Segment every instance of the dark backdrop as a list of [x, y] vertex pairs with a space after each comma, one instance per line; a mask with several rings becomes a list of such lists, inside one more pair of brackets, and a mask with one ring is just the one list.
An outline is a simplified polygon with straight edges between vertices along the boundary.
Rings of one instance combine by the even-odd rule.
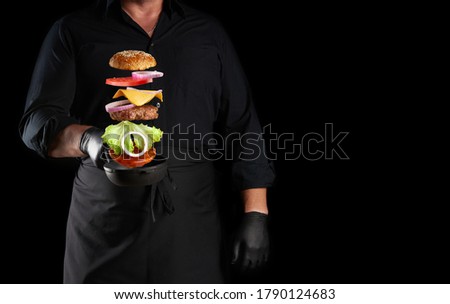
[[[295, 10], [288, 1], [280, 1], [265, 5], [255, 2], [245, 6], [239, 0], [219, 1], [185, 0], [194, 6], [214, 14], [223, 22], [236, 46], [252, 87], [257, 108], [263, 125], [271, 124], [273, 132], [293, 134], [297, 145], [304, 135], [313, 132], [324, 135], [325, 123], [333, 124], [335, 133], [349, 132], [341, 145], [350, 159], [309, 161], [302, 157], [295, 161], [286, 161], [280, 157], [275, 163], [278, 176], [277, 184], [269, 192], [271, 217], [272, 257], [269, 269], [256, 281], [268, 283], [409, 283], [436, 282], [435, 268], [449, 265], [438, 258], [445, 252], [441, 242], [435, 242], [423, 235], [424, 227], [418, 224], [417, 209], [408, 204], [407, 194], [415, 193], [397, 182], [403, 174], [398, 166], [391, 166], [386, 150], [392, 143], [385, 138], [381, 142], [377, 135], [385, 135], [378, 110], [383, 102], [374, 83], [380, 75], [374, 73], [381, 60], [370, 8], [323, 4], [300, 4]], [[28, 84], [40, 44], [52, 23], [62, 15], [91, 2], [85, 1], [37, 1], [10, 8], [24, 28], [12, 31], [11, 23], [4, 26], [4, 40], [10, 42], [11, 47], [2, 46], [7, 53], [17, 50], [27, 53], [18, 60], [11, 55], [9, 70], [12, 81], [4, 84], [10, 94], [4, 102], [4, 109], [12, 113], [13, 121], [7, 135], [8, 146], [14, 153], [7, 153], [3, 159], [8, 170], [7, 183], [3, 189], [10, 197], [3, 200], [1, 213], [2, 253], [2, 281], [9, 283], [60, 283], [62, 279], [65, 225], [70, 199], [74, 165], [72, 161], [43, 161], [24, 146], [17, 134], [17, 125], [22, 112]], [[432, 251], [434, 258], [419, 253]], [[411, 257], [420, 262], [410, 263]]]

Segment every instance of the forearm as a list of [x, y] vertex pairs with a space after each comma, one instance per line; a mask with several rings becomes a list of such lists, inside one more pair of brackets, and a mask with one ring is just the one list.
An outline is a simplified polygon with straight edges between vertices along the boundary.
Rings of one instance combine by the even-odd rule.
[[241, 191], [241, 196], [243, 201], [244, 207], [244, 212], [258, 212], [268, 214], [267, 197], [267, 188], [251, 188], [253, 189], [248, 189]]
[[90, 128], [90, 126], [76, 124], [72, 124], [63, 129], [55, 138], [51, 143], [48, 150], [48, 156], [55, 158], [76, 157], [82, 157], [87, 155], [80, 151], [80, 142], [82, 135], [86, 129]]

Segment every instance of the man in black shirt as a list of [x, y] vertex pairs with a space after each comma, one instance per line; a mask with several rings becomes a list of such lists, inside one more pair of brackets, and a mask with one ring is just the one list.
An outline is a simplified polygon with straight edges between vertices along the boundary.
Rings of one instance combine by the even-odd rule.
[[[273, 183], [274, 175], [270, 164], [262, 152], [264, 148], [261, 136], [261, 128], [251, 100], [249, 88], [236, 54], [229, 39], [220, 24], [213, 18], [174, 0], [103, 0], [88, 8], [68, 15], [54, 23], [43, 44], [34, 71], [20, 128], [24, 143], [44, 158], [79, 157], [81, 161], [74, 181], [72, 198], [67, 225], [64, 283], [224, 283], [221, 244], [221, 229], [218, 204], [218, 186], [213, 162], [203, 152], [200, 159], [191, 157], [191, 151], [204, 151], [214, 147], [208, 146], [209, 141], [197, 142], [190, 132], [193, 128], [199, 135], [219, 134], [224, 138], [230, 134], [251, 134], [234, 147], [231, 169], [233, 187], [241, 192], [244, 214], [233, 245], [233, 262], [247, 269], [257, 268], [266, 262], [268, 249], [266, 188]], [[105, 85], [105, 78], [127, 76], [108, 66], [109, 57], [121, 50], [143, 50], [156, 57], [158, 69], [166, 74], [141, 88], [146, 89], [163, 89], [165, 102], [159, 111], [157, 126], [171, 135], [156, 151], [165, 151], [168, 160], [170, 176], [177, 187], [167, 189], [175, 212], [160, 212], [154, 221], [155, 209], [164, 209], [163, 202], [151, 202], [151, 187], [118, 187], [108, 180], [102, 168], [100, 135], [105, 127], [113, 123], [104, 108], [117, 88]]]

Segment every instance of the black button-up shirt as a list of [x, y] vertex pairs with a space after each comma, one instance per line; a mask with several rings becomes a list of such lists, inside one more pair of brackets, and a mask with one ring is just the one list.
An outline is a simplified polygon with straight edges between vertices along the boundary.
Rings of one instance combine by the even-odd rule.
[[[203, 152], [203, 159], [220, 156], [232, 158], [232, 175], [235, 186], [239, 189], [270, 186], [274, 178], [272, 167], [264, 155], [260, 124], [253, 106], [249, 87], [236, 53], [229, 38], [216, 19], [175, 1], [166, 1], [152, 38], [120, 8], [120, 1], [101, 1], [89, 8], [68, 15], [56, 22], [49, 32], [43, 44], [36, 64], [27, 98], [25, 112], [20, 125], [20, 130], [24, 144], [46, 158], [48, 145], [58, 132], [72, 123], [92, 125], [102, 128], [114, 123], [105, 110], [105, 105], [110, 102], [117, 88], [105, 84], [105, 78], [130, 76], [130, 71], [122, 71], [108, 67], [109, 58], [116, 52], [129, 49], [143, 50], [152, 54], [157, 60], [156, 70], [164, 72], [164, 77], [156, 79], [151, 83], [138, 88], [143, 89], [162, 89], [164, 96], [157, 120], [148, 123], [162, 129], [166, 135], [157, 149], [161, 153], [175, 147], [185, 151], [193, 150]], [[225, 151], [226, 146], [234, 152]]]

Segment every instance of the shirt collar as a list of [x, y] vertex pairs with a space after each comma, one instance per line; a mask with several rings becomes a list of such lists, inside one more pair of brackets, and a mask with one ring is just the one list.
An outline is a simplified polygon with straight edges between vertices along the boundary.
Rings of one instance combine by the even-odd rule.
[[[169, 17], [171, 17], [174, 11], [178, 13], [183, 17], [185, 16], [183, 8], [180, 4], [178, 0], [164, 0], [164, 4], [163, 11], [165, 11]], [[113, 3], [118, 2], [120, 2], [117, 0], [107, 0], [106, 3], [106, 13], [109, 11], [112, 6]]]

